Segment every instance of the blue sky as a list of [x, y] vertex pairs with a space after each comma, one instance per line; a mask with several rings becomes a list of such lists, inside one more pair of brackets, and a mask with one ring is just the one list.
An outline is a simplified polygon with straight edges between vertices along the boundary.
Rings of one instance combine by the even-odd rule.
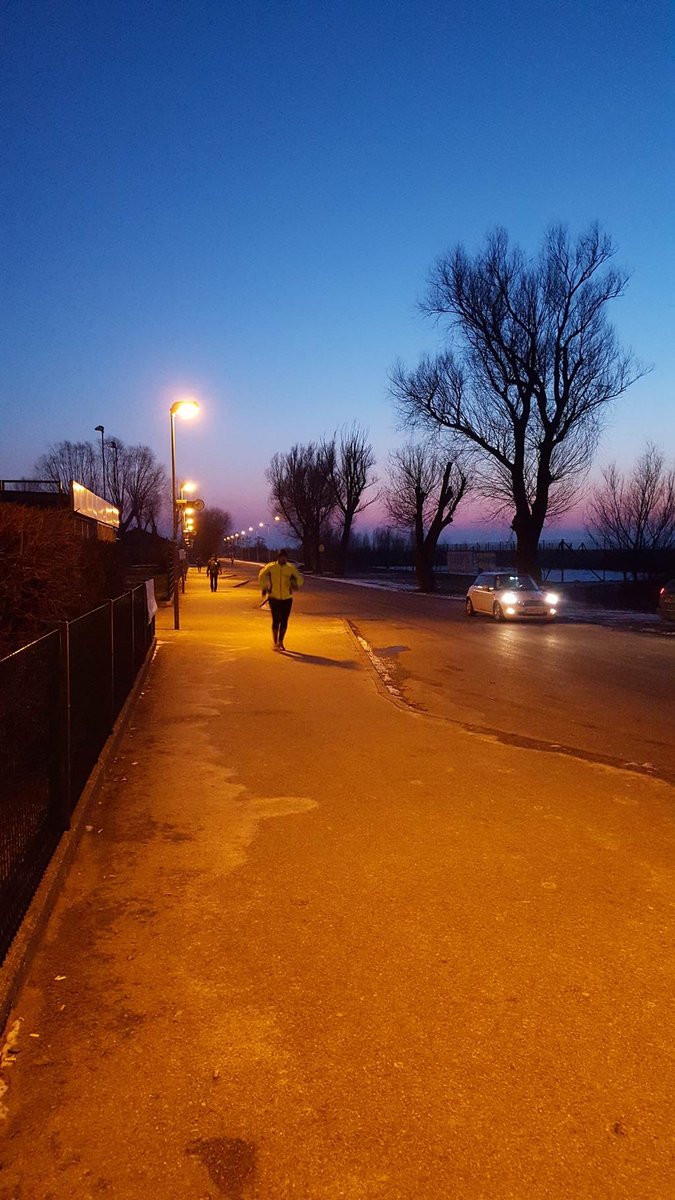
[[8, 0], [0, 29], [2, 142], [0, 478], [27, 475], [50, 441], [96, 439], [95, 424], [129, 442], [146, 442], [168, 463], [169, 403], [187, 391], [201, 399], [202, 417], [178, 430], [179, 474], [196, 478], [207, 502], [227, 507], [240, 525], [268, 519], [265, 470], [271, 455], [357, 419], [369, 428], [383, 476], [388, 452], [403, 440], [387, 395], [387, 374], [398, 357], [410, 364], [439, 344], [439, 332], [416, 310], [429, 269], [439, 254], [459, 241], [474, 250], [497, 223], [534, 253], [548, 224], [562, 219], [576, 232], [597, 218], [618, 244], [617, 260], [633, 271], [627, 294], [610, 311], [622, 340], [655, 369], [616, 404], [597, 459], [629, 465], [649, 437], [675, 456], [673, 14], [668, 0], [460, 0], [454, 2], [263, 2]]

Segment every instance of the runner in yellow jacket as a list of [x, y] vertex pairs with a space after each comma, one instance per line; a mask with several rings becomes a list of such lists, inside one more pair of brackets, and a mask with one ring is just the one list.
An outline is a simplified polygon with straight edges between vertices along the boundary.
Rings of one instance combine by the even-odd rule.
[[283, 548], [278, 553], [276, 559], [263, 567], [259, 573], [259, 582], [264, 596], [268, 596], [272, 619], [273, 647], [276, 650], [285, 651], [284, 640], [293, 601], [293, 593], [303, 585], [303, 578], [295, 564], [289, 562], [287, 549]]

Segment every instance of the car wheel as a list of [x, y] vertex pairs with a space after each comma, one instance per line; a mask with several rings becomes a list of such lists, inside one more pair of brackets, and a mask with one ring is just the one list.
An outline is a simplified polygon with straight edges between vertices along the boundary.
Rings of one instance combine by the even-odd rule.
[[475, 613], [474, 607], [470, 598], [467, 596], [465, 604], [465, 611], [467, 617], [474, 617]]
[[495, 601], [493, 608], [493, 615], [495, 620], [502, 623], [505, 619], [503, 611], [500, 604]]

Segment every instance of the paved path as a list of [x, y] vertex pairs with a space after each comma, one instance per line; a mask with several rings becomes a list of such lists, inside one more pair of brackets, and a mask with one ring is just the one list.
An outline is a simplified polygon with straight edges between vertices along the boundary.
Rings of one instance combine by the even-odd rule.
[[664, 1200], [672, 1194], [675, 1077], [673, 1004], [673, 790], [666, 783], [564, 757], [520, 749], [399, 708], [383, 696], [341, 617], [319, 612], [310, 583], [295, 605], [285, 657], [271, 652], [267, 618], [252, 587], [225, 577], [215, 597], [199, 576], [190, 579], [178, 635], [164, 612], [156, 659], [9, 1027], [18, 1052], [4, 1075], [0, 1200], [338, 1200], [573, 1200]]

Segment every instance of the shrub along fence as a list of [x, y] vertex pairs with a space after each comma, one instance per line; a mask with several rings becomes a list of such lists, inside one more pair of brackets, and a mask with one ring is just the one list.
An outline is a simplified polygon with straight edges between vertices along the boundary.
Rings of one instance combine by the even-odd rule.
[[154, 614], [150, 613], [144, 584], [71, 621], [0, 660], [0, 962], [4, 958], [63, 832], [69, 828], [71, 814], [154, 640]]

